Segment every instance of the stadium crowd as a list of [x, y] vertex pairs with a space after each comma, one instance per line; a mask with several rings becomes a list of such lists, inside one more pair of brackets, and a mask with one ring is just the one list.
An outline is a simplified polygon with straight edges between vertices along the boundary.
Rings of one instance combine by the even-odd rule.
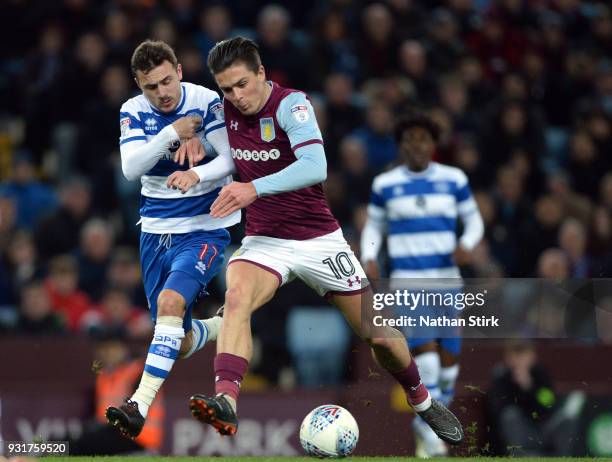
[[[1, 7], [5, 25], [0, 31], [0, 310], [0, 329], [25, 333], [91, 332], [100, 327], [118, 328], [132, 338], [148, 338], [151, 329], [139, 271], [137, 226], [140, 182], [129, 182], [122, 177], [118, 148], [120, 105], [138, 91], [129, 72], [129, 58], [135, 46], [146, 37], [161, 39], [175, 47], [184, 72], [184, 80], [216, 88], [204, 62], [214, 42], [239, 33], [257, 40], [269, 78], [283, 85], [305, 90], [311, 96], [324, 137], [329, 170], [325, 188], [333, 211], [356, 249], [365, 220], [372, 177], [397, 162], [393, 130], [395, 117], [415, 107], [428, 111], [443, 129], [437, 160], [460, 167], [467, 173], [486, 226], [486, 234], [463, 273], [475, 277], [606, 277], [612, 273], [612, 8], [604, 1], [556, 0], [408, 0], [287, 2], [287, 6], [260, 1], [205, 2], [193, 0], [32, 1], [10, 0]], [[217, 289], [207, 304], [218, 305], [223, 292]], [[242, 230], [233, 229], [233, 243], [239, 244]]]

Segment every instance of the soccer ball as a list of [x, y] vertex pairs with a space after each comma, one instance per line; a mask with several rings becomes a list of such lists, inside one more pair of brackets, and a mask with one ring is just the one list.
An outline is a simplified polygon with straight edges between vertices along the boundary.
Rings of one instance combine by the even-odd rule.
[[304, 419], [300, 428], [300, 443], [308, 455], [320, 457], [343, 457], [352, 453], [356, 446], [359, 436], [359, 429], [356, 421], [349, 411], [339, 406], [330, 404], [316, 407]]

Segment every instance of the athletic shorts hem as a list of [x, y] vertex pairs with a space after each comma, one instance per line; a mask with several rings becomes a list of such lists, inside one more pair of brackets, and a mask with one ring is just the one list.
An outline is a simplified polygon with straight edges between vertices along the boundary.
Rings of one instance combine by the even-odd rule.
[[254, 265], [272, 274], [277, 277], [278, 281], [278, 287], [282, 286], [283, 281], [282, 276], [279, 272], [272, 268], [261, 263], [251, 260], [243, 258], [234, 258], [229, 261], [228, 267], [232, 264], [236, 262], [246, 262]]
[[329, 299], [334, 295], [347, 296], [357, 295], [365, 292], [371, 287], [367, 286], [359, 289], [346, 291], [329, 291], [325, 293], [324, 298]]

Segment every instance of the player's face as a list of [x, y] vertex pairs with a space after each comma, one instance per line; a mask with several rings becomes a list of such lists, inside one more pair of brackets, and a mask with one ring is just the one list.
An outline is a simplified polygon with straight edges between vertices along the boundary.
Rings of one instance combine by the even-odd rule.
[[136, 82], [149, 102], [161, 112], [168, 113], [174, 111], [180, 102], [181, 98], [181, 91], [180, 82], [182, 78], [182, 69], [179, 63], [176, 68], [168, 61], [164, 61], [162, 64], [145, 73], [137, 70]]
[[266, 81], [264, 66], [260, 66], [257, 72], [252, 71], [243, 63], [240, 62], [233, 65], [221, 72], [214, 75], [215, 79], [225, 98], [230, 102], [244, 115], [252, 115], [259, 112], [266, 102], [270, 92], [269, 87]]
[[435, 143], [429, 131], [421, 127], [413, 127], [404, 131], [401, 140], [399, 148], [402, 158], [409, 168], [414, 171], [420, 171], [425, 170], [431, 161], [435, 150]]

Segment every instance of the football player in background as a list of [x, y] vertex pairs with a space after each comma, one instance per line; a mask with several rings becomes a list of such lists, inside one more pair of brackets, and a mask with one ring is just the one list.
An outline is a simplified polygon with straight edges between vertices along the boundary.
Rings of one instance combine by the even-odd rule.
[[[483, 237], [484, 227], [477, 205], [471, 193], [466, 175], [459, 169], [432, 161], [439, 135], [439, 128], [430, 118], [422, 114], [416, 114], [398, 121], [394, 134], [403, 164], [374, 178], [367, 220], [361, 239], [361, 260], [370, 279], [380, 279], [378, 257], [386, 234], [391, 279], [455, 279], [461, 277], [457, 265], [469, 263], [470, 253]], [[447, 407], [451, 402], [458, 373], [461, 339], [459, 330], [426, 328], [420, 330], [406, 329], [408, 343], [424, 382], [434, 399], [440, 399]], [[420, 418], [413, 421], [418, 457], [429, 457], [447, 454], [446, 446]], [[444, 284], [452, 294], [459, 292], [462, 285]], [[463, 224], [463, 232], [457, 240], [456, 229], [458, 216]], [[447, 315], [456, 316], [456, 310], [452, 306]]]
[[[268, 80], [255, 43], [240, 36], [217, 43], [209, 53], [208, 65], [224, 96], [225, 116], [232, 156], [240, 179], [224, 187], [211, 209], [212, 216], [224, 218], [246, 207], [246, 235], [239, 250], [231, 257], [226, 275], [227, 287], [223, 323], [217, 343], [215, 396], [194, 395], [189, 402], [192, 413], [199, 421], [213, 425], [222, 435], [234, 435], [238, 428], [237, 408], [240, 385], [252, 355], [252, 337], [250, 323], [252, 313], [272, 298], [279, 287], [298, 277], [340, 309], [353, 329], [371, 346], [378, 361], [403, 387], [411, 405], [444, 440], [457, 444], [464, 438], [461, 425], [455, 416], [438, 401], [432, 398], [421, 380], [418, 369], [400, 332], [387, 326], [376, 336], [369, 336], [367, 326], [362, 326], [362, 296], [367, 300], [371, 294], [362, 267], [347, 243], [337, 222], [329, 210], [322, 187], [327, 170], [323, 141], [311, 103], [303, 92], [281, 87]], [[204, 175], [178, 171], [168, 179], [168, 184], [189, 192], [200, 181], [227, 175], [228, 171], [203, 166]]]

